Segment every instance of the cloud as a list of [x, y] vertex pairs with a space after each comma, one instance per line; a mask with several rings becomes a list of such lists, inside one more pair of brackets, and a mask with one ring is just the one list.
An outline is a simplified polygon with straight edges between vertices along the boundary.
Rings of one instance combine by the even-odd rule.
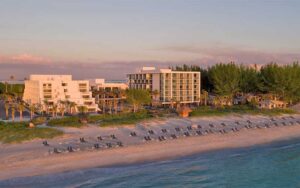
[[14, 55], [10, 56], [4, 55], [0, 55], [0, 63], [15, 63], [34, 64], [47, 63], [51, 63], [51, 60], [47, 58], [26, 53], [24, 53], [22, 54]]
[[264, 64], [272, 62], [276, 62], [282, 64], [290, 63], [296, 61], [300, 60], [300, 53], [288, 53], [268, 52], [264, 52], [256, 50], [249, 49], [243, 48], [221, 47], [216, 47], [212, 48], [193, 46], [182, 46], [178, 45], [176, 46], [169, 46], [161, 48], [161, 50], [171, 51], [172, 52], [190, 54], [194, 56], [198, 54], [198, 59], [195, 60], [202, 64], [207, 65], [222, 62], [228, 62], [233, 61], [237, 63], [254, 64], [254, 63], [259, 64]]

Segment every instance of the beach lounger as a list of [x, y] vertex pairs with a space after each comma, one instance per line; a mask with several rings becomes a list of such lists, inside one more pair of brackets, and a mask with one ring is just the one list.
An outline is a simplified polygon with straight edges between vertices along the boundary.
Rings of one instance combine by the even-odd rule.
[[234, 122], [238, 125], [240, 125], [240, 122], [238, 121]]
[[224, 128], [226, 125], [225, 123], [221, 123], [221, 124]]
[[152, 130], [148, 130], [148, 133], [152, 135], [154, 134], [154, 131]]
[[134, 137], [137, 136], [136, 132], [132, 132], [131, 131], [130, 136]]
[[151, 140], [150, 136], [146, 136], [143, 138], [147, 141], [150, 141]]
[[49, 146], [48, 142], [47, 141], [43, 141], [43, 145], [45, 146]]
[[178, 132], [180, 132], [180, 128], [177, 127], [174, 129]]
[[99, 136], [96, 138], [100, 141], [103, 140], [101, 136]]
[[112, 144], [110, 143], [106, 143], [107, 148], [111, 148], [112, 146]]
[[291, 119], [296, 119], [292, 116], [290, 116]]
[[197, 128], [200, 129], [203, 127], [200, 125], [198, 125]]
[[247, 123], [251, 124], [253, 123], [249, 120], [247, 120]]
[[215, 132], [211, 129], [209, 129], [209, 133], [213, 133]]
[[54, 153], [58, 154], [62, 152], [56, 148], [54, 148], [53, 150], [53, 154]]
[[172, 134], [171, 137], [173, 139], [177, 139], [177, 136], [174, 134]]
[[109, 136], [113, 139], [117, 139], [115, 135], [113, 134]]
[[284, 122], [281, 123], [285, 126], [286, 126], [286, 123]]
[[83, 136], [82, 138], [81, 136], [80, 141], [82, 143], [86, 142]]
[[188, 132], [184, 132], [184, 135], [188, 137], [190, 136], [190, 133]]
[[117, 146], [122, 147], [123, 147], [123, 143], [121, 142], [117, 142]]
[[196, 133], [198, 135], [203, 135], [203, 133], [199, 130], [197, 130]]
[[188, 131], [189, 130], [192, 130], [192, 126], [187, 126]]
[[74, 151], [72, 147], [73, 146], [68, 146], [67, 149], [68, 152], [73, 152]]
[[101, 148], [100, 147], [98, 143], [96, 143], [95, 145], [94, 143], [94, 148], [97, 149]]
[[295, 121], [299, 124], [300, 124], [300, 121]]
[[209, 125], [212, 129], [214, 126], [213, 124], [209, 124]]
[[286, 118], [284, 117], [281, 118], [284, 120], [286, 120]]
[[167, 130], [165, 129], [161, 129], [162, 133], [167, 133]]

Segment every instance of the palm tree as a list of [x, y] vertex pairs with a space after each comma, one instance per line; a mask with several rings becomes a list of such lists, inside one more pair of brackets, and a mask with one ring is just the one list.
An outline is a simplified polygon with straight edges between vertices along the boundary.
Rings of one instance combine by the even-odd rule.
[[87, 112], [87, 107], [85, 106], [78, 106], [78, 109], [79, 113], [83, 115], [84, 114]]
[[[15, 78], [14, 75], [11, 75], [10, 78], [11, 81], [14, 81]], [[12, 94], [12, 91], [13, 83], [10, 84], [11, 88], [10, 86], [11, 92]]]
[[66, 101], [59, 101], [60, 106], [59, 109], [60, 112], [62, 117], [64, 117], [65, 110], [66, 108]]
[[53, 104], [52, 107], [52, 117], [56, 117], [57, 116], [57, 112], [58, 106], [55, 104]]
[[15, 105], [12, 105], [11, 108], [12, 121], [14, 121], [15, 117]]
[[46, 111], [47, 116], [49, 113], [49, 103], [47, 99], [46, 99], [42, 102], [44, 102], [44, 104]]
[[10, 119], [9, 118], [9, 110], [10, 106], [8, 101], [6, 101], [5, 104], [4, 108], [5, 107], [6, 120]]
[[77, 106], [75, 102], [70, 102], [70, 106], [69, 104], [70, 109], [70, 113], [73, 114], [74, 114], [75, 111], [76, 113], [76, 106]]
[[23, 103], [22, 102], [18, 104], [18, 108], [20, 116], [20, 121], [24, 120], [23, 119], [23, 112], [25, 109], [25, 107]]
[[36, 110], [36, 106], [34, 104], [30, 104], [29, 106], [30, 112], [30, 118], [32, 121], [33, 117], [33, 116]]

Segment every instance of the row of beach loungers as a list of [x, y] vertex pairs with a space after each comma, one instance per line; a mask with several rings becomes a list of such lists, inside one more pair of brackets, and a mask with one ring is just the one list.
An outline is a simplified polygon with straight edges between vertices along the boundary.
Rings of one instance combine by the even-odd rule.
[[[208, 125], [200, 125], [200, 124], [192, 126], [177, 126], [173, 129], [169, 128], [163, 128], [159, 130], [155, 130], [149, 129], [142, 131], [144, 132], [138, 131], [139, 132], [134, 131], [130, 132], [129, 136], [134, 138], [141, 139], [146, 142], [153, 141], [159, 141], [161, 142], [170, 139], [176, 139], [180, 137], [200, 136], [204, 135], [213, 134], [225, 134], [231, 132], [236, 132], [242, 129], [256, 129], [267, 128], [300, 124], [300, 121], [295, 119], [293, 116], [283, 117], [280, 119], [275, 119], [271, 117], [269, 121], [259, 122], [253, 122], [249, 120], [243, 121], [239, 121], [227, 123], [223, 122], [217, 125], [210, 122]], [[47, 141], [43, 141], [43, 145], [51, 148], [48, 153], [66, 153], [79, 151], [84, 150], [93, 150], [120, 147], [124, 146], [123, 142], [118, 139], [116, 135], [112, 134], [108, 136], [99, 136], [95, 139], [91, 138], [87, 139], [83, 137], [79, 138], [79, 141], [74, 141], [76, 142], [62, 144], [63, 146], [55, 147], [57, 146], [51, 146]]]

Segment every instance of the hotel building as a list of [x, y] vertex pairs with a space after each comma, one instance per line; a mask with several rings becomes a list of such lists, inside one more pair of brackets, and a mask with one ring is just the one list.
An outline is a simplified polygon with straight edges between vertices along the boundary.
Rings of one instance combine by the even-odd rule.
[[68, 101], [76, 103], [77, 107], [79, 106], [83, 106], [87, 107], [88, 112], [95, 112], [99, 109], [95, 103], [95, 99], [92, 96], [92, 92], [90, 91], [89, 82], [88, 80], [72, 80], [72, 75], [30, 75], [29, 80], [25, 80], [25, 88], [23, 98], [24, 101], [29, 104], [40, 104], [43, 106], [43, 110], [46, 110], [45, 100], [50, 106], [56, 104], [57, 104], [61, 101]]
[[137, 73], [127, 75], [129, 83], [129, 88], [140, 89], [147, 89], [152, 92], [156, 90], [159, 94], [159, 99], [156, 99], [162, 104], [170, 104], [171, 102], [190, 103], [200, 103], [200, 72], [188, 71], [174, 71], [170, 69], [160, 69], [158, 70], [153, 67], [144, 67]]

